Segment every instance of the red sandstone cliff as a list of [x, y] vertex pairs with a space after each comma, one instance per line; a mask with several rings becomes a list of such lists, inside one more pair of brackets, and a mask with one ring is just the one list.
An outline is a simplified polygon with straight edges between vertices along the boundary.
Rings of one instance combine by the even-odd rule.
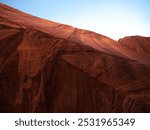
[[0, 105], [0, 112], [150, 112], [150, 37], [144, 37], [138, 36], [126, 37], [117, 41], [114, 40], [107, 37], [90, 31], [78, 29], [73, 27], [57, 23], [29, 15], [2, 4], [0, 4]]

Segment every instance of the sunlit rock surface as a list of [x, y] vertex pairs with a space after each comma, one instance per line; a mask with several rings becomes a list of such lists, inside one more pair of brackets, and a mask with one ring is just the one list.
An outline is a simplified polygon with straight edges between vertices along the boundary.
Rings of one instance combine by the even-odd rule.
[[78, 29], [70, 26], [57, 23], [29, 15], [2, 4], [0, 4], [0, 105], [0, 112], [150, 112], [150, 37], [133, 36], [120, 39], [116, 41], [107, 37], [90, 31]]

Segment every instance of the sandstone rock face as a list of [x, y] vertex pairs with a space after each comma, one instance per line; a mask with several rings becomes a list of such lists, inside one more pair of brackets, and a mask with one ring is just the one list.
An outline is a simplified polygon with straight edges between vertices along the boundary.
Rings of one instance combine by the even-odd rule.
[[150, 37], [133, 36], [124, 38], [116, 41], [107, 37], [90, 31], [78, 29], [70, 26], [57, 23], [26, 14], [22, 12], [2, 4], [0, 4], [0, 112], [150, 112]]

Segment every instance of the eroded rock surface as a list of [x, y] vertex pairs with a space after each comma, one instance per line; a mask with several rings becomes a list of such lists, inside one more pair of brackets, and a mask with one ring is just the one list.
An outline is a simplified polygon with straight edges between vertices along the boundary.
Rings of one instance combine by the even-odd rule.
[[90, 31], [78, 29], [70, 26], [57, 23], [32, 16], [2, 4], [0, 4], [0, 112], [150, 112], [150, 38], [138, 36], [126, 37], [117, 41], [114, 40], [107, 37]]

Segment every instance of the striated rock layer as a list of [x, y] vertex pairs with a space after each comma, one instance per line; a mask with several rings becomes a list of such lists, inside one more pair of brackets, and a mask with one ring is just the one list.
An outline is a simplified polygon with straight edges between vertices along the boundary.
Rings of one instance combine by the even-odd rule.
[[107, 37], [90, 31], [78, 29], [70, 26], [57, 23], [26, 14], [22, 12], [2, 4], [0, 4], [0, 105], [0, 112], [150, 112], [150, 37], [133, 36], [124, 38], [116, 41]]

